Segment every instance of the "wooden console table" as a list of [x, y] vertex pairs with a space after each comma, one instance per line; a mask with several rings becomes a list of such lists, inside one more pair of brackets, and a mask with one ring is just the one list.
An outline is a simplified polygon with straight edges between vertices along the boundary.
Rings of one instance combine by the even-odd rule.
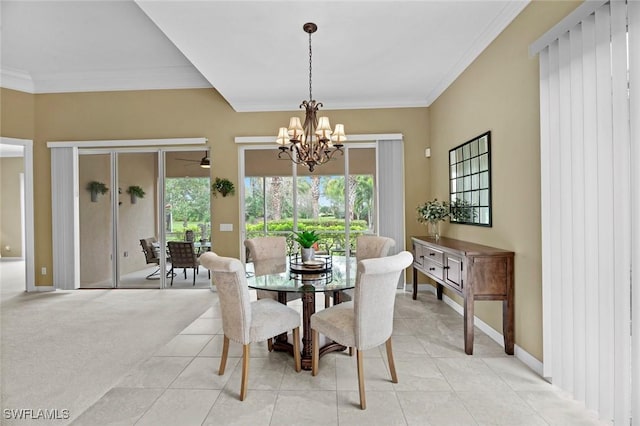
[[413, 300], [417, 299], [417, 272], [420, 271], [437, 283], [437, 299], [442, 300], [443, 285], [463, 297], [465, 353], [471, 355], [473, 352], [474, 328], [474, 300], [503, 300], [503, 329], [505, 353], [514, 355], [514, 252], [504, 250], [449, 238], [441, 237], [437, 240], [431, 237], [412, 237], [414, 259], [413, 268]]

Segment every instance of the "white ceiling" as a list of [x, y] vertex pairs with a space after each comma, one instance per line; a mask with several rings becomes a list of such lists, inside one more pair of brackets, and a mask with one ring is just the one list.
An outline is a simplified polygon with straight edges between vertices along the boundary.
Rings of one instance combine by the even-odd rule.
[[313, 97], [329, 109], [428, 106], [438, 97], [527, 4], [529, 0], [421, 1], [312, 1], [163, 1], [159, 0], [83, 1], [11, 1], [1, 0], [1, 27], [0, 86], [35, 93], [201, 87], [215, 87], [236, 111], [295, 110], [303, 99], [308, 99], [308, 36], [301, 28], [306, 21], [316, 22], [318, 30], [313, 36]]

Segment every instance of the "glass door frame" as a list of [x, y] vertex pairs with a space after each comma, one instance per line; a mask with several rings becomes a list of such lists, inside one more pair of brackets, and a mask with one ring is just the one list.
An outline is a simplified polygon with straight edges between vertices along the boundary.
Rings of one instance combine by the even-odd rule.
[[[156, 200], [156, 216], [158, 243], [161, 248], [166, 246], [166, 230], [164, 225], [165, 200], [166, 164], [166, 152], [200, 152], [205, 151], [210, 152], [210, 146], [182, 146], [148, 147], [140, 147], [87, 148], [77, 149], [78, 157], [84, 155], [109, 154], [110, 167], [110, 188], [119, 188], [118, 154], [129, 153], [157, 153]], [[118, 236], [119, 220], [119, 190], [110, 190], [111, 224], [111, 237], [112, 249], [110, 255], [112, 260], [111, 265], [111, 285], [104, 288], [119, 288], [118, 284], [120, 279], [119, 240]], [[159, 272], [159, 289], [167, 289], [167, 272]], [[166, 256], [160, 256], [159, 271], [167, 271], [167, 265]]]
[[[245, 257], [244, 242], [246, 238], [246, 233], [245, 188], [244, 184], [245, 174], [245, 152], [251, 150], [264, 150], [272, 147], [264, 143], [254, 143], [252, 144], [243, 144], [238, 147], [238, 155], [239, 167], [238, 174], [239, 178], [238, 181], [244, 183], [238, 187], [239, 197], [239, 208], [240, 212], [239, 217], [240, 222], [239, 226], [240, 230], [239, 235], [239, 250], [242, 262], [246, 261]], [[345, 183], [347, 185], [349, 174], [349, 151], [355, 149], [376, 149], [376, 163], [374, 167], [376, 171], [376, 176], [374, 180], [374, 188], [375, 210], [373, 223], [376, 234], [379, 228], [379, 222], [378, 205], [379, 201], [378, 190], [378, 179], [377, 174], [378, 164], [378, 143], [370, 138], [365, 142], [347, 143], [344, 147], [344, 152], [342, 157]], [[294, 211], [293, 218], [293, 229], [297, 230], [298, 219], [297, 210], [298, 208], [297, 197], [298, 176], [295, 163], [291, 162], [291, 175], [293, 182], [293, 187], [292, 202]], [[348, 191], [345, 191], [344, 201], [345, 211], [345, 247], [350, 247], [350, 209], [348, 197]], [[274, 161], [282, 161], [277, 159], [277, 150], [274, 143], [273, 147]], [[345, 254], [348, 258], [350, 254], [348, 249]], [[338, 161], [342, 158], [337, 156]]]

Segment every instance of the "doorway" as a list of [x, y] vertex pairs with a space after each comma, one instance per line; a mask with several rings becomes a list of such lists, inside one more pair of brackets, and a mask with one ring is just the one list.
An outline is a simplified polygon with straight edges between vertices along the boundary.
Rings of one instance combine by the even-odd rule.
[[[23, 259], [25, 283], [25, 291], [47, 290], [51, 288], [47, 286], [35, 287], [35, 265], [33, 205], [33, 144], [31, 140], [0, 137], [0, 169], [2, 173], [0, 194], [2, 194], [2, 221], [0, 225], [0, 252], [4, 258], [12, 258]], [[46, 273], [46, 268], [41, 271]]]

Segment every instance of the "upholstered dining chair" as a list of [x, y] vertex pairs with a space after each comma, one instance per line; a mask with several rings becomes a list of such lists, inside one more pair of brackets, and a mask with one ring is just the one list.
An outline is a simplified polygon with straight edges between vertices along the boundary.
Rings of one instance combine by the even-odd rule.
[[403, 270], [412, 264], [413, 258], [411, 253], [404, 251], [396, 255], [379, 258], [367, 259], [360, 261], [357, 268], [358, 279], [356, 281], [353, 301], [341, 303], [313, 314], [310, 319], [313, 351], [312, 356], [312, 376], [317, 375], [319, 359], [319, 333], [339, 344], [350, 347], [355, 347], [357, 366], [361, 409], [366, 409], [363, 363], [363, 351], [373, 348], [385, 342], [392, 382], [398, 383], [392, 351], [391, 335], [393, 330], [393, 317], [396, 288], [399, 277]]
[[224, 335], [222, 354], [218, 374], [223, 375], [225, 370], [230, 340], [243, 345], [242, 374], [240, 396], [241, 401], [245, 399], [248, 382], [250, 350], [251, 343], [264, 341], [293, 329], [293, 347], [295, 371], [299, 372], [301, 368], [299, 341], [299, 328], [301, 324], [300, 314], [295, 310], [271, 299], [263, 299], [251, 302], [243, 264], [237, 259], [217, 256], [214, 252], [207, 252], [200, 256], [201, 264], [211, 272], [218, 296], [222, 314], [222, 323]]
[[[370, 235], [362, 235], [357, 237], [356, 242], [356, 264], [361, 260], [373, 258], [377, 258], [387, 256], [390, 250], [395, 246], [395, 242], [393, 239], [386, 237]], [[353, 293], [351, 289], [343, 292], [342, 301], [351, 301]], [[325, 292], [325, 308], [329, 307], [332, 294], [331, 292]], [[358, 280], [358, 275], [356, 275], [356, 280]]]
[[[286, 238], [277, 236], [267, 236], [263, 237], [256, 237], [243, 241], [247, 250], [247, 261], [252, 261], [257, 262], [275, 259], [283, 260], [283, 268], [286, 268]], [[277, 301], [277, 293], [272, 291], [262, 290], [257, 290], [257, 299], [271, 298]], [[287, 302], [301, 298], [301, 293], [287, 293]], [[254, 271], [259, 275], [259, 270]]]

